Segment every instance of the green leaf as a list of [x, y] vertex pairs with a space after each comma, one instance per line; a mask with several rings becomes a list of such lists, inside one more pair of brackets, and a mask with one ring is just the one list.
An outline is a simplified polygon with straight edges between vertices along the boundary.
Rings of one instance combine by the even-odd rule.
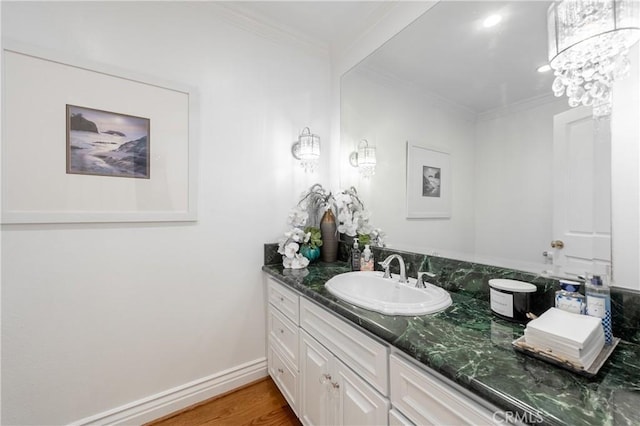
[[322, 237], [321, 236], [321, 232], [319, 228], [309, 226], [304, 229], [305, 234], [306, 233], [310, 233], [310, 238], [308, 243], [311, 248], [319, 247], [323, 245]]

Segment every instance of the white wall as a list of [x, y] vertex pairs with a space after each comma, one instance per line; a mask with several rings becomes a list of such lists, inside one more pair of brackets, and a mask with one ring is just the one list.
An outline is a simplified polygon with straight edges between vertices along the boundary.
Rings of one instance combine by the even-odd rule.
[[[228, 24], [220, 7], [211, 2], [67, 2], [2, 2], [2, 36], [15, 40], [197, 87], [201, 101], [198, 115], [200, 140], [199, 221], [194, 223], [108, 225], [44, 225], [2, 226], [2, 424], [61, 424], [76, 421], [248, 363], [262, 364], [265, 355], [263, 290], [261, 280], [262, 242], [276, 240], [284, 229], [287, 212], [301, 191], [320, 178], [303, 174], [290, 155], [290, 145], [304, 125], [322, 136], [329, 134], [329, 57], [269, 41], [264, 28], [248, 31]], [[327, 159], [321, 169], [329, 169]]]
[[632, 289], [640, 290], [640, 220], [640, 58], [640, 42], [633, 47], [630, 56], [632, 66], [629, 77], [616, 83], [613, 92], [613, 107], [611, 124], [612, 130], [612, 248], [613, 276], [615, 285]]
[[[372, 216], [374, 226], [382, 228], [388, 235], [387, 243], [392, 247], [423, 252], [430, 248], [437, 248], [441, 256], [451, 252], [470, 254], [474, 250], [474, 197], [475, 115], [432, 96], [419, 92], [396, 81], [357, 70], [343, 77], [341, 154], [339, 160], [342, 187], [356, 186]], [[406, 145], [407, 141], [426, 147], [438, 148], [450, 153], [453, 183], [452, 198], [452, 215], [450, 219], [406, 220]], [[359, 177], [357, 170], [349, 165], [348, 157], [363, 137], [377, 148], [377, 161], [376, 174], [369, 180]]]
[[480, 116], [477, 123], [477, 138], [475, 170], [476, 182], [475, 231], [476, 238], [475, 252], [504, 266], [542, 271], [543, 265], [542, 251], [549, 250], [549, 243], [553, 238], [553, 116], [568, 109], [565, 99], [545, 99], [534, 100], [494, 113]]

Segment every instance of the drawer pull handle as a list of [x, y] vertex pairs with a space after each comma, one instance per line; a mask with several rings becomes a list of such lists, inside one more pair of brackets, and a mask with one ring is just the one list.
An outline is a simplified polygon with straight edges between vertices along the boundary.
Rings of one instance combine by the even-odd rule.
[[284, 330], [282, 329], [280, 329], [280, 333], [283, 334], [284, 334]]
[[330, 395], [331, 393], [333, 397], [338, 397], [340, 393], [340, 387], [339, 383], [335, 382], [331, 382]]
[[284, 297], [280, 297], [280, 302], [284, 303], [282, 302], [284, 302]]
[[281, 368], [277, 368], [277, 370], [279, 374], [283, 374], [284, 372], [285, 371]]
[[324, 384], [331, 380], [331, 375], [325, 373], [320, 376], [319, 381], [322, 384]]

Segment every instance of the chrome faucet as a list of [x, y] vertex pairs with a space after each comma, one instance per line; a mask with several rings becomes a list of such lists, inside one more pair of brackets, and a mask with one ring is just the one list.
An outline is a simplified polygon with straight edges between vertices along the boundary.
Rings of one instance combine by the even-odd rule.
[[427, 277], [432, 278], [436, 277], [436, 274], [429, 272], [420, 272], [418, 273], [419, 277], [416, 282], [416, 288], [426, 288], [426, 284], [428, 284], [427, 280], [426, 282]]
[[393, 254], [389, 256], [383, 261], [379, 262], [379, 263], [385, 270], [383, 278], [391, 278], [390, 269], [390, 264], [393, 259], [397, 259], [399, 263], [400, 269], [400, 277], [398, 282], [404, 284], [408, 283], [406, 275], [406, 271], [405, 264], [403, 258], [397, 254]]

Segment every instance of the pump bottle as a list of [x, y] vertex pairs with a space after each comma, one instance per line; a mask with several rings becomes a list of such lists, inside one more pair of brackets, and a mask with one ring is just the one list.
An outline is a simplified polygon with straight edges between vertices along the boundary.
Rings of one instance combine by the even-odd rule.
[[358, 238], [354, 238], [354, 242], [353, 247], [351, 253], [351, 267], [352, 271], [359, 271], [361, 268], [361, 253], [359, 247]]

